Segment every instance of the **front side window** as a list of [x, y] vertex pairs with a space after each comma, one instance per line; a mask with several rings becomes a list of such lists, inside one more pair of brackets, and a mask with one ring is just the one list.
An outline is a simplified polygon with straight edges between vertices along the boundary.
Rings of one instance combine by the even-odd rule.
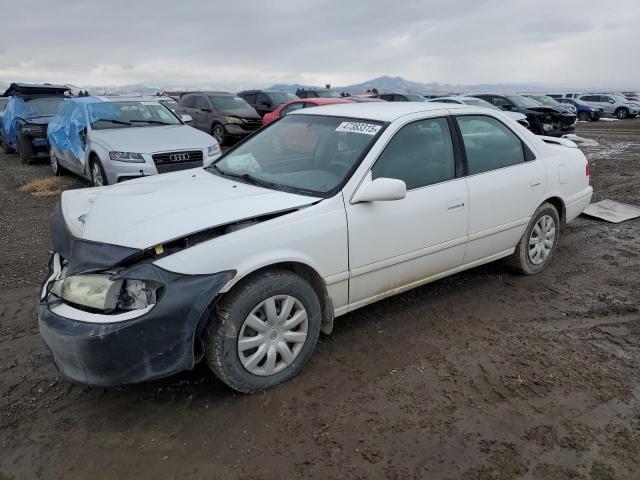
[[194, 108], [195, 106], [196, 96], [187, 96], [189, 97], [182, 98], [179, 103], [180, 106], [184, 108]]
[[455, 162], [451, 136], [447, 120], [443, 118], [435, 118], [412, 123], [401, 128], [394, 136], [375, 163], [372, 169], [372, 178], [392, 178], [404, 181], [409, 190], [453, 179], [455, 175]]
[[257, 94], [253, 93], [249, 94], [245, 94], [243, 97], [249, 104], [254, 105], [255, 105], [257, 96]]
[[274, 189], [315, 196], [327, 196], [347, 180], [348, 176], [361, 160], [379, 136], [383, 126], [381, 122], [340, 117], [333, 117], [318, 115], [288, 115], [255, 134], [237, 147], [224, 155], [206, 170], [214, 174]]
[[193, 108], [200, 109], [208, 109], [211, 107], [210, 106], [207, 100], [202, 96], [197, 96], [195, 99], [195, 107]]
[[512, 106], [511, 102], [510, 102], [504, 98], [500, 97], [490, 97], [490, 102], [494, 105], [498, 107], [510, 107]]
[[524, 163], [525, 159], [522, 142], [511, 130], [499, 121], [491, 117], [479, 115], [457, 116], [456, 119], [462, 135], [468, 165], [469, 175], [477, 174], [522, 163]]
[[288, 106], [282, 110], [282, 115], [285, 115], [294, 111], [304, 108], [305, 104], [303, 103], [295, 103]]

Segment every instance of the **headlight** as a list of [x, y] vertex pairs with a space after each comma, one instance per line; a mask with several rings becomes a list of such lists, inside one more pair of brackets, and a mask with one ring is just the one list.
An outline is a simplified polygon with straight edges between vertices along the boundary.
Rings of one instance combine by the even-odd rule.
[[21, 133], [29, 135], [38, 135], [42, 134], [43, 131], [41, 126], [33, 125], [22, 125], [20, 129]]
[[139, 153], [130, 152], [126, 152], [111, 151], [109, 154], [110, 159], [115, 161], [132, 162], [142, 163], [144, 160], [143, 156]]
[[207, 152], [207, 156], [209, 157], [214, 156], [220, 153], [221, 152], [219, 144], [217, 144], [217, 143], [213, 145], [208, 147]]
[[158, 282], [126, 279], [114, 279], [112, 275], [104, 274], [86, 274], [67, 277], [62, 282], [60, 294], [63, 300], [73, 304], [105, 312], [117, 311], [126, 311], [145, 308], [156, 303], [162, 285]]
[[115, 309], [123, 282], [123, 280], [111, 280], [109, 276], [97, 274], [91, 274], [87, 275], [78, 275], [67, 277], [62, 284], [61, 295], [63, 299], [71, 303], [92, 308], [98, 310], [107, 311]]
[[232, 124], [241, 124], [243, 123], [241, 119], [236, 117], [228, 116], [226, 116], [224, 117], [226, 122]]

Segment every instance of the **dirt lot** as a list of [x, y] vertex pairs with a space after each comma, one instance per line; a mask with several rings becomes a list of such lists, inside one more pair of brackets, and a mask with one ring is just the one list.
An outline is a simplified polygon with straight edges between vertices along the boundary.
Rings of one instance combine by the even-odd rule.
[[[28, 181], [49, 175], [49, 165], [21, 166], [16, 156], [0, 156], [0, 479], [63, 479], [320, 478], [533, 479], [640, 479], [640, 219], [614, 225], [582, 217], [569, 226], [549, 270], [535, 277], [514, 276], [500, 262], [475, 269], [382, 302], [341, 318], [333, 335], [322, 337], [313, 359], [300, 377], [274, 390], [250, 396], [236, 394], [218, 382], [204, 366], [162, 381], [105, 390], [71, 384], [59, 375], [38, 333], [35, 308], [38, 285], [44, 278], [49, 248], [47, 218], [57, 196], [41, 198], [17, 190]], [[579, 134], [597, 140], [601, 146], [586, 148], [597, 200], [607, 198], [640, 205], [640, 120], [579, 124]], [[82, 185], [70, 177], [64, 185]]]

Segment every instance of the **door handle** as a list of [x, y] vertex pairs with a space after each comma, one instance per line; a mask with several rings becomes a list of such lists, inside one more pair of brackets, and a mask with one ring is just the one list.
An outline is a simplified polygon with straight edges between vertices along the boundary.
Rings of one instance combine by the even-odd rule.
[[540, 179], [534, 179], [530, 181], [530, 185], [532, 189], [536, 188], [542, 185], [542, 180]]
[[447, 205], [447, 210], [451, 212], [451, 211], [455, 211], [460, 210], [464, 207], [465, 203], [463, 199], [459, 199], [451, 201]]

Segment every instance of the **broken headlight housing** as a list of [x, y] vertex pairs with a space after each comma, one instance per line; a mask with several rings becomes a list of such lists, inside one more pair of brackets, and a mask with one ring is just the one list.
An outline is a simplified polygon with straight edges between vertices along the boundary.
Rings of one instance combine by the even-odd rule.
[[108, 313], [143, 309], [156, 303], [158, 299], [158, 295], [162, 286], [159, 282], [117, 278], [109, 274], [83, 274], [70, 276], [61, 281], [58, 294], [64, 301], [77, 306]]

